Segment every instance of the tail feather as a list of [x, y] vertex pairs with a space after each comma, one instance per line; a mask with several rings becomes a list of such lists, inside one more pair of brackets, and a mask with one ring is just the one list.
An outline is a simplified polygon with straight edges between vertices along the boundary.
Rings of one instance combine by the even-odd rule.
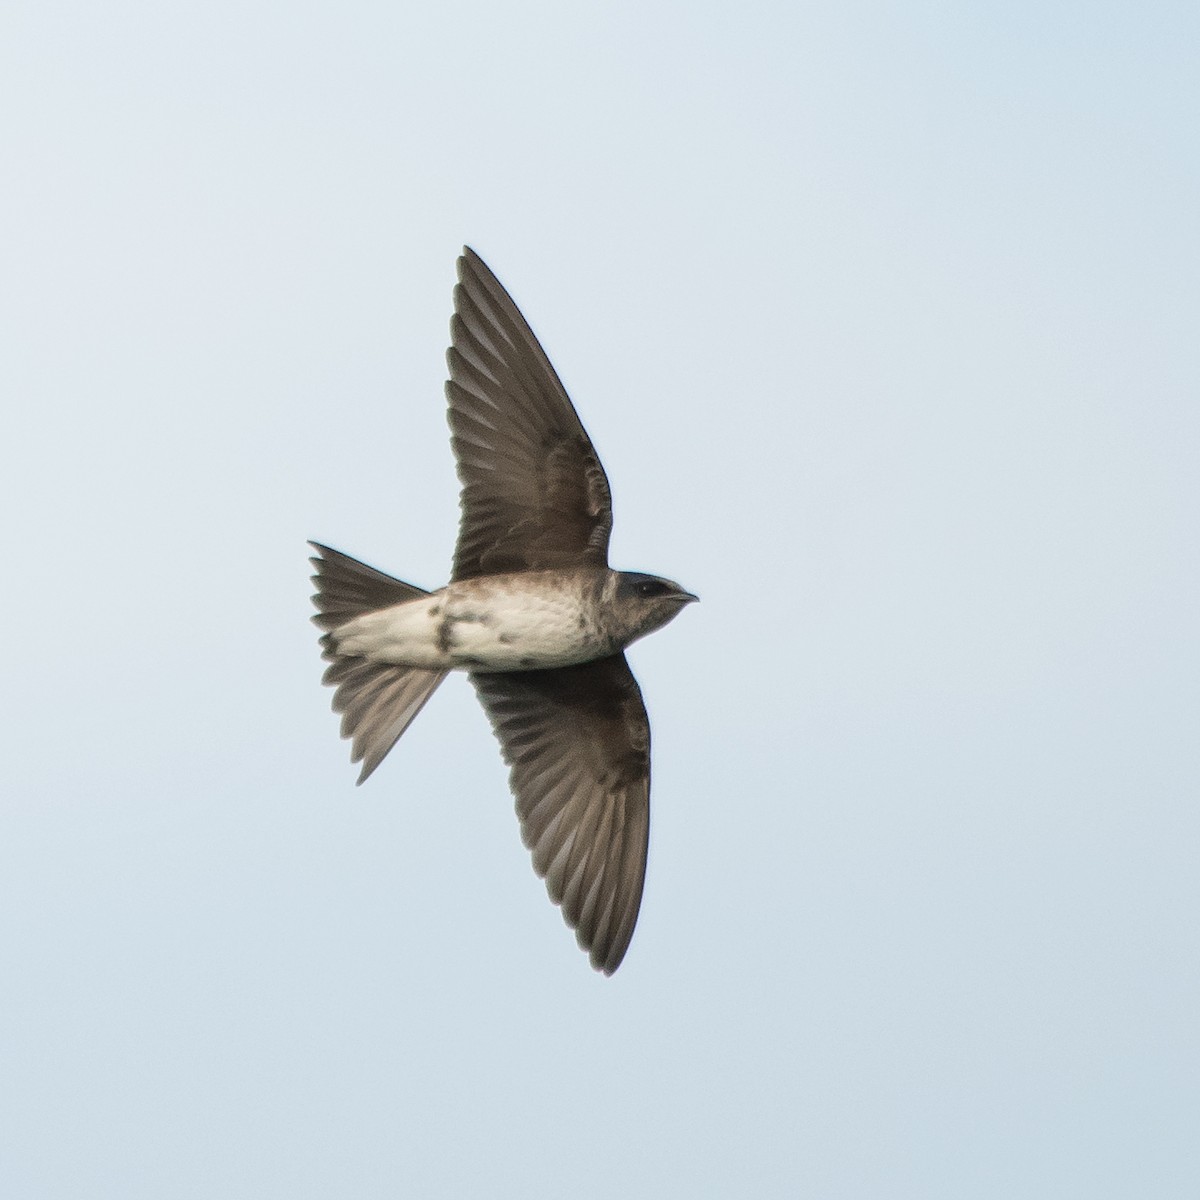
[[315, 542], [308, 542], [318, 553], [309, 559], [317, 572], [311, 578], [317, 589], [312, 599], [319, 613], [312, 619], [323, 630], [328, 631], [366, 612], [374, 611], [428, 594], [425, 590], [393, 578], [347, 555]]
[[342, 714], [341, 735], [352, 740], [351, 762], [362, 762], [359, 785], [375, 770], [448, 673], [442, 671], [377, 662], [338, 653], [332, 631], [357, 616], [429, 594], [421, 589], [393, 578], [339, 552], [313, 542], [317, 555], [310, 560], [315, 566], [313, 603], [319, 611], [312, 619], [324, 632], [320, 640], [324, 659], [329, 663], [322, 682], [335, 687], [332, 708]]

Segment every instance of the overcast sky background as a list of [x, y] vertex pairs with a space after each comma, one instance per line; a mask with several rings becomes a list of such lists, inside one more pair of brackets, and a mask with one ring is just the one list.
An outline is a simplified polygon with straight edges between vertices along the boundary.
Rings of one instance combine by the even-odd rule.
[[[1093, 1200], [1200, 1195], [1200, 635], [1200, 376], [1198, 11], [1193, 3], [439, 4], [8, 2], [0, 16], [0, 442], [7, 664], [0, 687], [0, 1194], [22, 1200], [315, 1200], [330, 1197], [813, 1197], [832, 1200]], [[441, 396], [455, 258], [467, 241], [492, 265], [541, 336], [604, 460], [615, 496], [614, 565], [676, 577], [704, 601], [632, 652], [655, 738], [651, 860], [639, 931], [615, 978], [593, 974], [528, 865], [498, 751], [468, 683], [452, 678], [361, 791], [320, 679], [304, 539], [318, 538], [427, 588], [446, 581], [458, 500]]]

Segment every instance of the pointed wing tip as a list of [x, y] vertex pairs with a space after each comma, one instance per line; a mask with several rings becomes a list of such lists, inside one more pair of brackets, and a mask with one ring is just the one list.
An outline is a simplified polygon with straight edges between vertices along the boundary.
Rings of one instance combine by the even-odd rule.
[[360, 787], [367, 780], [382, 761], [382, 757], [371, 761], [371, 756], [365, 753], [364, 748], [355, 746], [352, 751], [351, 758], [351, 764], [363, 760], [363, 764], [355, 783], [355, 787]]
[[486, 271], [486, 267], [479, 255], [468, 245], [463, 245], [461, 253], [456, 262], [457, 274], [460, 286], [464, 283], [472, 270], [481, 267]]
[[317, 552], [308, 557], [308, 562], [314, 566], [319, 572], [332, 566], [339, 557], [343, 557], [339, 552], [328, 546], [310, 539], [305, 543]]
[[362, 762], [362, 767], [359, 771], [359, 778], [354, 781], [354, 787], [361, 787], [371, 776], [371, 772], [383, 762], [383, 757], [375, 758], [372, 763], [373, 756], [354, 734], [353, 730], [346, 730], [341, 737], [350, 739], [350, 764]]
[[611, 977], [621, 966], [625, 958], [632, 940], [632, 929], [623, 940], [623, 944], [614, 945], [611, 941], [607, 946], [598, 946], [588, 947], [581, 941], [581, 948], [588, 952], [591, 966], [606, 977]]

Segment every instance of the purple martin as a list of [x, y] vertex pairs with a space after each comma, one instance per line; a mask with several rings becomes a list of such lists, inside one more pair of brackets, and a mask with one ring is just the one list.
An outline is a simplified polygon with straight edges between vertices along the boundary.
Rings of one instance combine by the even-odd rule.
[[362, 762], [359, 784], [373, 772], [451, 669], [466, 670], [486, 711], [508, 764], [522, 834], [535, 868], [595, 968], [611, 975], [624, 958], [637, 921], [645, 876], [649, 823], [650, 732], [642, 696], [623, 652], [630, 643], [664, 625], [697, 597], [666, 578], [608, 568], [607, 552], [612, 520], [610, 488], [602, 465], [552, 365], [515, 303], [482, 260], [468, 247], [458, 261], [446, 389], [451, 439], [461, 483], [461, 521], [450, 584], [428, 593], [314, 541], [314, 602], [334, 711], [342, 713], [341, 735], [352, 739], [351, 761]]

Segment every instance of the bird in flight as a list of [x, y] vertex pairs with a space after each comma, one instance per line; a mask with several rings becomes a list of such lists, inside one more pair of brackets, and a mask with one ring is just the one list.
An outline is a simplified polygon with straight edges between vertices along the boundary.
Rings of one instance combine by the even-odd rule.
[[425, 592], [314, 541], [314, 602], [328, 684], [362, 782], [374, 771], [450, 670], [466, 670], [486, 711], [507, 762], [522, 834], [536, 870], [595, 968], [610, 976], [621, 963], [633, 935], [643, 890], [649, 830], [650, 732], [642, 696], [623, 652], [631, 642], [663, 626], [697, 597], [669, 579], [609, 569], [607, 555], [612, 519], [610, 490], [604, 470], [556, 372], [516, 305], [480, 257], [466, 247], [457, 264], [446, 389], [451, 439], [461, 483], [461, 521], [450, 584]]

